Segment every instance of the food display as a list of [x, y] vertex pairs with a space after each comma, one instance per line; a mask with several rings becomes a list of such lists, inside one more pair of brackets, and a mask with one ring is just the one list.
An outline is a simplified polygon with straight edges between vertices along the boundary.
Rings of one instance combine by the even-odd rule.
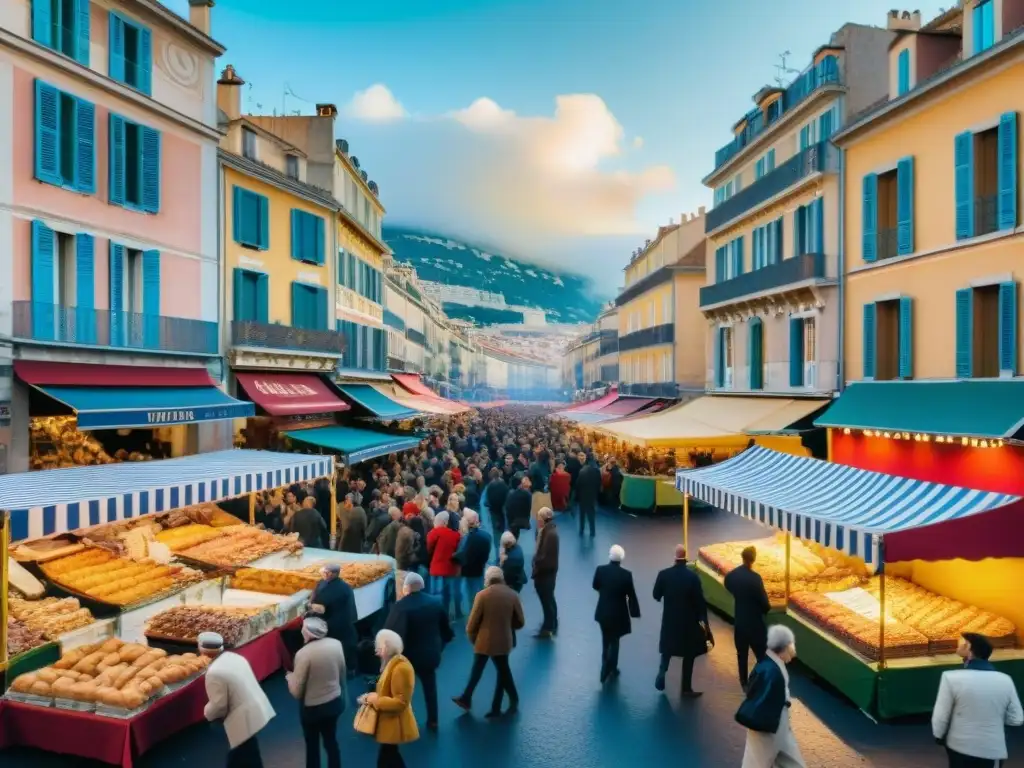
[[38, 632], [50, 640], [56, 640], [62, 635], [93, 623], [95, 619], [88, 609], [82, 607], [77, 599], [71, 598], [60, 599], [51, 597], [40, 600], [24, 600], [10, 595], [8, 606], [11, 615], [30, 629]]
[[188, 643], [195, 643], [202, 632], [215, 632], [221, 635], [227, 647], [236, 647], [250, 640], [267, 629], [272, 628], [273, 619], [267, 627], [266, 622], [260, 620], [261, 614], [269, 612], [258, 608], [243, 608], [216, 606], [178, 606], [161, 612], [152, 617], [147, 624], [146, 635], [150, 638]]
[[100, 465], [116, 463], [120, 460], [108, 454], [100, 443], [90, 433], [78, 431], [76, 418], [72, 416], [55, 416], [51, 417], [37, 417], [30, 420], [30, 435], [32, 450], [29, 466], [31, 470], [40, 470], [88, 465]]
[[217, 528], [207, 525], [190, 523], [183, 526], [165, 529], [156, 535], [156, 540], [168, 546], [172, 552], [179, 552], [219, 537], [223, 535], [223, 529]]
[[45, 594], [45, 586], [19, 563], [12, 558], [8, 558], [8, 582], [11, 590], [31, 600], [37, 600]]
[[69, 590], [109, 604], [125, 606], [165, 593], [170, 590], [202, 579], [203, 573], [180, 565], [160, 565], [149, 560], [137, 561], [116, 556], [104, 548], [89, 548], [79, 553], [43, 564], [39, 566], [48, 579]]
[[200, 544], [178, 551], [180, 555], [199, 562], [225, 567], [246, 565], [269, 554], [284, 550], [301, 550], [302, 546], [296, 533], [284, 536], [247, 526], [239, 525], [220, 529], [222, 535]]
[[184, 682], [207, 667], [208, 659], [192, 654], [169, 656], [165, 651], [138, 644], [125, 643], [117, 639], [110, 639], [103, 643], [84, 646], [69, 652], [53, 665], [15, 678], [10, 689], [13, 693], [80, 703], [95, 707], [102, 713], [104, 708], [115, 710], [137, 710], [154, 697], [163, 693], [166, 686]]
[[39, 630], [31, 628], [21, 621], [9, 615], [7, 621], [7, 649], [8, 659], [46, 644], [47, 640]]
[[232, 588], [277, 595], [292, 595], [303, 590], [311, 590], [315, 588], [320, 578], [319, 574], [312, 574], [300, 572], [253, 568], [245, 568], [236, 572], [232, 578]]
[[[340, 563], [340, 577], [354, 589], [365, 586], [386, 577], [392, 573], [393, 566], [386, 561], [355, 561]], [[319, 562], [302, 568], [299, 572], [320, 578], [321, 571], [327, 562]]]

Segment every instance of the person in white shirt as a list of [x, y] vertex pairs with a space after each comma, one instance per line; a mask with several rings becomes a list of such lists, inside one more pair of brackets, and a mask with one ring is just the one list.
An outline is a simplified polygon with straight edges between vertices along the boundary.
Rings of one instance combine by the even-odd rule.
[[208, 721], [222, 720], [230, 748], [227, 760], [227, 768], [263, 768], [257, 735], [276, 714], [246, 659], [238, 654], [224, 651], [224, 641], [220, 634], [205, 631], [198, 636], [198, 649], [200, 654], [213, 660], [204, 676], [208, 702], [203, 713]]
[[300, 717], [307, 749], [306, 768], [321, 768], [320, 745], [322, 739], [327, 756], [327, 768], [340, 768], [341, 762], [336, 733], [337, 722], [345, 707], [346, 685], [346, 663], [341, 642], [328, 636], [328, 626], [322, 619], [311, 617], [303, 621], [302, 634], [306, 644], [297, 653], [294, 660], [294, 670], [286, 678], [290, 694], [301, 702]]
[[962, 636], [957, 653], [965, 660], [963, 669], [944, 672], [941, 677], [939, 690], [933, 711], [932, 726], [935, 739], [946, 748], [949, 768], [999, 768], [1008, 757], [1004, 726], [1019, 726], [1024, 724], [1024, 712], [1012, 678], [996, 670], [989, 660], [993, 649], [991, 644], [984, 636], [974, 633], [966, 633]]

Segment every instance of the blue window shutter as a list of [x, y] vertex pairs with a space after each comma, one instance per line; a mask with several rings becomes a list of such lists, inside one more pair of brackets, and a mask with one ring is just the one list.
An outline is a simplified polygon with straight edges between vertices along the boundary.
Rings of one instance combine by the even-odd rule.
[[265, 324], [269, 322], [269, 275], [262, 273], [257, 277], [256, 292], [256, 321]]
[[160, 254], [159, 250], [147, 250], [142, 253], [142, 295], [144, 346], [150, 349], [157, 349], [160, 345], [160, 295], [161, 291]]
[[909, 49], [903, 49], [898, 56], [898, 95], [902, 95], [906, 93], [910, 90], [910, 66]]
[[54, 319], [56, 303], [54, 293], [55, 272], [54, 257], [55, 240], [54, 232], [41, 221], [33, 220], [31, 226], [32, 267], [31, 272], [32, 300], [32, 336], [38, 340], [53, 340], [55, 336], [55, 326]]
[[154, 214], [159, 212], [161, 199], [161, 135], [159, 131], [145, 126], [141, 126], [142, 207], [143, 211]]
[[905, 157], [897, 162], [897, 251], [900, 256], [912, 253], [914, 249], [914, 157]]
[[37, 42], [52, 49], [54, 41], [52, 37], [53, 29], [53, 19], [51, 13], [52, 6], [50, 0], [32, 0], [31, 4], [32, 8], [32, 38]]
[[325, 242], [325, 220], [320, 216], [313, 217], [314, 225], [314, 238], [315, 256], [317, 263], [322, 265], [326, 263]]
[[776, 221], [776, 250], [774, 263], [779, 264], [783, 258], [784, 248], [784, 221], [781, 215]]
[[761, 335], [762, 328], [760, 318], [752, 318], [748, 324], [748, 350], [749, 384], [750, 389], [755, 390], [761, 389], [763, 385], [762, 378], [762, 363], [761, 359], [763, 346]]
[[125, 79], [125, 28], [123, 20], [113, 12], [109, 15], [108, 68], [108, 76], [112, 79], [123, 83]]
[[299, 328], [304, 327], [302, 320], [303, 319], [301, 307], [302, 307], [302, 295], [303, 293], [301, 284], [297, 282], [292, 282], [292, 300], [291, 323], [292, 327]]
[[245, 270], [237, 267], [233, 269], [233, 312], [235, 321], [242, 321], [251, 320], [246, 316], [245, 305]]
[[898, 347], [898, 375], [900, 379], [911, 379], [913, 375], [913, 332], [912, 299], [908, 297], [901, 297], [899, 301], [899, 324]]
[[824, 211], [823, 198], [819, 198], [813, 203], [814, 211], [814, 231], [815, 235], [814, 242], [814, 253], [820, 254], [824, 253], [824, 239], [823, 235], [824, 221]]
[[973, 152], [974, 136], [972, 132], [968, 131], [955, 136], [955, 231], [957, 240], [973, 237], [975, 232], [974, 219], [974, 181]]
[[878, 196], [877, 192], [878, 186], [876, 174], [872, 173], [864, 176], [862, 182], [862, 258], [865, 263], [871, 263], [877, 261], [878, 233], [878, 213], [877, 202]]
[[242, 243], [242, 235], [243, 201], [244, 194], [242, 189], [237, 186], [233, 186], [232, 191], [232, 234], [233, 240], [237, 243]]
[[[37, 79], [35, 83], [35, 178], [46, 183], [61, 185], [62, 181], [60, 173], [60, 143], [59, 92], [56, 88]], [[39, 1], [33, 5], [40, 5]]]
[[794, 256], [801, 256], [806, 250], [805, 233], [806, 235], [806, 221], [807, 211], [805, 206], [798, 206], [794, 213]]
[[111, 113], [109, 117], [109, 201], [114, 204], [124, 206], [126, 197], [126, 131], [124, 118]]
[[291, 233], [290, 246], [291, 258], [294, 260], [302, 260], [303, 255], [302, 250], [302, 215], [299, 210], [292, 208], [290, 214], [290, 219]]
[[81, 233], [75, 237], [76, 251], [75, 277], [76, 287], [76, 307], [74, 329], [74, 338], [80, 343], [91, 344], [96, 343], [96, 334], [97, 326], [94, 297], [95, 291], [95, 245], [93, 236]]
[[1018, 117], [1016, 112], [1009, 112], [1001, 115], [998, 130], [998, 225], [1000, 230], [1014, 229], [1017, 225], [1018, 219], [1017, 177], [1018, 173]]
[[865, 380], [871, 380], [875, 378], [876, 372], [876, 303], [865, 303], [863, 307], [862, 363], [863, 367], [862, 376]]
[[319, 312], [317, 328], [321, 330], [328, 328], [329, 306], [328, 298], [329, 294], [325, 288], [318, 288], [318, 302]]
[[139, 60], [138, 64], [139, 78], [138, 90], [147, 95], [151, 95], [152, 87], [152, 37], [151, 32], [148, 28], [139, 26], [138, 31], [138, 38], [139, 42], [138, 49]]
[[803, 333], [805, 321], [801, 318], [790, 318], [790, 387], [800, 387], [804, 385], [804, 378], [803, 374], [804, 366], [803, 358], [804, 354]]
[[267, 197], [262, 195], [256, 195], [257, 201], [255, 208], [257, 212], [257, 222], [253, 222], [258, 224], [258, 246], [260, 250], [269, 250], [269, 201]]
[[110, 346], [123, 346], [126, 323], [124, 308], [124, 246], [109, 240], [109, 270], [110, 342]]
[[716, 387], [724, 387], [724, 332], [722, 327], [715, 328], [715, 364], [714, 362], [715, 383]]
[[999, 290], [999, 362], [1001, 376], [1017, 376], [1017, 330], [1018, 322], [1017, 299], [1017, 283], [1013, 281], [1000, 283]]
[[[75, 59], [80, 63], [88, 67], [90, 63], [90, 50], [89, 46], [91, 21], [90, 16], [91, 0], [76, 0], [76, 46]], [[39, 0], [34, 0], [33, 6], [45, 4]]]
[[723, 282], [726, 278], [726, 256], [724, 247], [718, 247], [715, 252], [715, 274], [716, 282]]
[[92, 194], [96, 191], [95, 169], [96, 161], [95, 136], [95, 108], [93, 104], [81, 99], [76, 99], [76, 162], [75, 167], [76, 173], [75, 188], [79, 191]]
[[767, 165], [767, 171], [769, 172], [775, 169], [775, 150], [774, 148], [768, 151], [767, 158], [768, 158]]
[[956, 343], [955, 352], [956, 374], [957, 378], [971, 378], [973, 374], [973, 288], [956, 290]]
[[737, 276], [743, 274], [744, 270], [744, 237], [741, 236], [735, 240], [736, 245], [735, 260], [736, 258], [735, 272]]

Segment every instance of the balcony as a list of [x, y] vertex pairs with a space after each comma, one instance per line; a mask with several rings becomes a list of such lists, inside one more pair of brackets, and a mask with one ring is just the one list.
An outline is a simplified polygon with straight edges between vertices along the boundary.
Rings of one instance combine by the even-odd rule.
[[302, 329], [283, 325], [239, 320], [231, 322], [232, 345], [236, 347], [253, 347], [284, 350], [293, 350], [341, 357], [346, 352], [346, 336], [339, 331]]
[[701, 308], [724, 303], [747, 296], [777, 291], [793, 284], [825, 277], [825, 255], [818, 252], [785, 259], [779, 262], [700, 289], [700, 304]]
[[716, 170], [728, 162], [786, 114], [791, 111], [821, 88], [831, 85], [841, 85], [841, 79], [837, 59], [833, 56], [826, 56], [819, 64], [810, 68], [793, 82], [782, 96], [782, 112], [773, 112], [767, 118], [763, 112], [758, 111], [749, 119], [745, 129], [730, 142], [715, 153], [715, 166]]
[[427, 341], [425, 335], [421, 332], [412, 328], [407, 328], [405, 333], [407, 340], [411, 341], [426, 349], [427, 346]]
[[386, 361], [387, 370], [391, 372], [404, 372], [406, 369], [406, 362], [403, 358], [394, 356], [389, 354]]
[[618, 347], [620, 353], [651, 346], [674, 343], [674, 324], [669, 323], [651, 327], [622, 336], [619, 340]]
[[974, 202], [974, 236], [981, 236], [995, 232], [999, 229], [998, 216], [998, 199], [996, 195], [987, 195], [983, 196], [976, 196]]
[[722, 202], [706, 214], [705, 231], [711, 232], [742, 215], [751, 211], [797, 184], [802, 180], [816, 173], [837, 173], [839, 168], [839, 150], [826, 141], [811, 146], [795, 155], [772, 171], [728, 199]]
[[383, 311], [383, 321], [385, 325], [398, 331], [404, 332], [407, 328], [403, 319], [393, 312], [385, 308]]
[[615, 302], [616, 306], [622, 306], [648, 291], [672, 279], [672, 272], [668, 266], [664, 266], [649, 274], [623, 289], [621, 293], [616, 297]]
[[12, 304], [13, 338], [38, 343], [112, 348], [183, 354], [214, 355], [218, 353], [218, 324], [214, 322], [119, 311], [90, 309], [15, 300]]
[[668, 398], [675, 399], [679, 397], [679, 385], [674, 382], [662, 382], [658, 383], [645, 383], [619, 384], [618, 388], [619, 394], [643, 397], [658, 398]]

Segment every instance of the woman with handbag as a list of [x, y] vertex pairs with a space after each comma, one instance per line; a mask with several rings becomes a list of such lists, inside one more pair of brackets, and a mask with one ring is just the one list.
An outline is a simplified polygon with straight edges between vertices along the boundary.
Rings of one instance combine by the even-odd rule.
[[381, 768], [406, 768], [398, 746], [418, 740], [419, 733], [412, 707], [412, 701], [415, 685], [415, 675], [412, 665], [401, 653], [404, 649], [402, 639], [396, 632], [384, 629], [378, 632], [375, 641], [376, 654], [381, 660], [381, 673], [374, 692], [368, 693], [359, 698], [360, 707], [354, 725], [358, 732], [373, 736], [380, 745], [377, 766]]
[[336, 733], [337, 720], [345, 708], [346, 665], [342, 645], [338, 640], [327, 637], [329, 627], [322, 619], [310, 617], [303, 621], [302, 634], [305, 644], [294, 657], [294, 671], [286, 676], [289, 691], [301, 704], [300, 718], [306, 743], [306, 768], [320, 768], [320, 743], [322, 739], [327, 756], [327, 768], [341, 768], [340, 754]]
[[787, 665], [796, 656], [795, 639], [792, 630], [782, 625], [772, 625], [767, 632], [767, 654], [755, 667], [748, 683], [746, 698], [735, 715], [736, 721], [748, 729], [743, 760], [741, 768], [802, 768], [806, 766], [792, 730], [789, 714], [791, 703]]

